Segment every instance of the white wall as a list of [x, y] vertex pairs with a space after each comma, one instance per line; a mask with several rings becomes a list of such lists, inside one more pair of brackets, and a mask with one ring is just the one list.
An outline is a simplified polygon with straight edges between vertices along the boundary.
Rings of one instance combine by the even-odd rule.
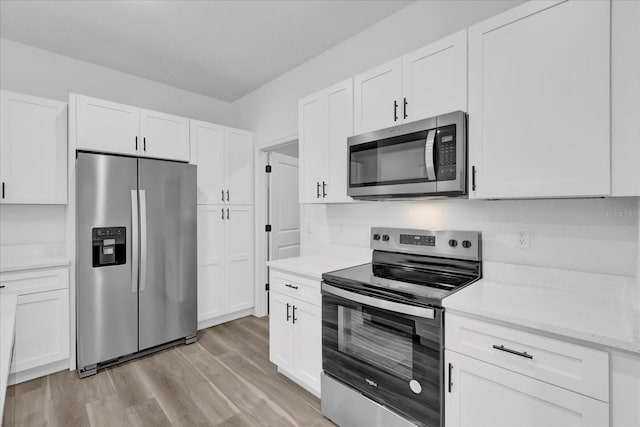
[[260, 145], [297, 133], [297, 102], [300, 98], [381, 64], [513, 7], [522, 0], [477, 0], [435, 1], [416, 1], [360, 33], [304, 63], [235, 102], [242, 117], [242, 124], [255, 132], [256, 145]]
[[[484, 260], [634, 276], [639, 260], [638, 245], [640, 235], [638, 223], [638, 198], [623, 199], [499, 201], [445, 200], [438, 201], [360, 203], [348, 205], [307, 205], [302, 208], [305, 221], [302, 225], [303, 253], [311, 253], [330, 243], [367, 247], [370, 226], [413, 227], [427, 229], [466, 229], [483, 231]], [[434, 1], [413, 3], [350, 39], [334, 47], [260, 88], [236, 102], [245, 126], [255, 131], [255, 141], [259, 145], [297, 134], [297, 100], [302, 97], [436, 40], [517, 5], [519, 1]], [[520, 228], [529, 229], [531, 237], [530, 250], [513, 248], [516, 233]]]
[[[239, 118], [234, 105], [229, 103], [68, 57], [5, 39], [0, 38], [0, 88], [42, 97], [68, 102], [68, 94], [72, 92], [211, 122], [234, 126], [239, 124]], [[0, 209], [0, 245], [54, 244], [64, 242], [64, 223], [65, 208], [61, 206], [2, 205]]]

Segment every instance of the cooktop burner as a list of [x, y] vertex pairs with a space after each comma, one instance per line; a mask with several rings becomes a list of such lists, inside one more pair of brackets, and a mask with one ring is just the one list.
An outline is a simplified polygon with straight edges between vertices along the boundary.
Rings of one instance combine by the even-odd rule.
[[481, 278], [480, 232], [429, 231], [383, 228], [373, 228], [371, 234], [371, 245], [374, 250], [371, 263], [348, 268], [323, 274], [323, 280], [333, 285], [357, 292], [396, 301], [408, 302], [416, 305], [441, 306], [443, 298]]

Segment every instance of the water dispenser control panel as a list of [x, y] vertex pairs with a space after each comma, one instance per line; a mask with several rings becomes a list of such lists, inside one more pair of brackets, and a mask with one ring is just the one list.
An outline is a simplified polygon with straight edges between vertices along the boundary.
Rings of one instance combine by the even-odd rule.
[[122, 264], [126, 264], [126, 227], [102, 227], [102, 228], [92, 228], [92, 253], [93, 267], [99, 267]]

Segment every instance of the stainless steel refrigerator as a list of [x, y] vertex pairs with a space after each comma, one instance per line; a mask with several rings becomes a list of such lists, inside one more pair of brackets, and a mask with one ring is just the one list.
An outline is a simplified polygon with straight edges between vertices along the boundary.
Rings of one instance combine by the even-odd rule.
[[81, 377], [92, 375], [100, 368], [182, 342], [194, 342], [197, 329], [197, 295], [196, 166], [178, 162], [79, 152], [76, 162], [77, 204], [77, 279], [76, 283], [77, 335], [77, 370]]

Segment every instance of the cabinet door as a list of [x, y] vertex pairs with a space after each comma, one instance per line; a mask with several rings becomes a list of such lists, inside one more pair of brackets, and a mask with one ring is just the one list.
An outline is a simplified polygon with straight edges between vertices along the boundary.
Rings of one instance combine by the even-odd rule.
[[224, 259], [225, 241], [224, 236], [225, 212], [223, 206], [199, 205], [197, 217], [198, 233], [198, 321], [202, 321], [220, 316], [225, 314], [225, 290]]
[[65, 103], [14, 93], [1, 91], [0, 175], [3, 188], [0, 203], [41, 204], [67, 204], [67, 107]]
[[402, 60], [403, 85], [402, 116], [404, 122], [409, 122], [461, 110], [467, 112], [467, 31], [463, 30], [404, 56]]
[[612, 1], [612, 29], [611, 76], [612, 127], [611, 131], [612, 143], [612, 196], [640, 196], [640, 170], [637, 159], [640, 159], [640, 91], [640, 35], [640, 1]]
[[400, 124], [402, 120], [402, 77], [401, 73], [402, 59], [396, 59], [359, 75], [354, 78], [354, 127], [355, 135]]
[[140, 109], [140, 133], [143, 138], [141, 155], [148, 157], [184, 161], [189, 161], [190, 152], [189, 145], [189, 120], [181, 117], [171, 115], [148, 110]]
[[347, 138], [353, 135], [353, 81], [350, 79], [331, 87], [327, 91], [327, 100], [328, 114], [327, 121], [330, 159], [324, 167], [328, 170], [328, 203], [344, 203], [354, 201], [347, 194], [348, 153]]
[[290, 373], [294, 373], [294, 346], [293, 325], [291, 320], [292, 306], [292, 299], [276, 292], [270, 292], [269, 305], [270, 303], [269, 318], [269, 343], [270, 361], [275, 364], [280, 368]]
[[23, 295], [19, 295], [16, 313], [15, 350], [14, 357], [13, 372], [18, 372], [66, 359], [70, 355], [69, 338], [69, 289], [62, 289]]
[[475, 168], [476, 190], [469, 193], [472, 198], [519, 198], [596, 196], [610, 194], [610, 1], [569, 1], [564, 2], [528, 2], [469, 29], [469, 137], [470, 167]]
[[450, 426], [570, 426], [609, 426], [609, 404], [535, 379], [447, 350], [445, 354], [445, 425]]
[[226, 148], [227, 156], [227, 202], [231, 204], [253, 204], [253, 158], [254, 154], [252, 133], [250, 132], [231, 128], [227, 128], [226, 135], [227, 144]]
[[191, 157], [190, 162], [197, 165], [197, 204], [222, 204], [225, 200], [225, 146], [225, 128], [220, 126], [203, 122], [191, 121], [190, 143], [191, 153]]
[[322, 195], [323, 165], [325, 165], [328, 148], [326, 137], [325, 115], [326, 103], [322, 93], [317, 93], [299, 101], [299, 143], [300, 163], [299, 186], [299, 198], [301, 203], [322, 203]]
[[127, 105], [102, 100], [78, 95], [74, 95], [76, 103], [77, 149], [82, 150], [134, 155], [138, 154], [138, 146], [142, 150], [141, 145], [142, 141], [138, 141], [139, 131], [139, 108]]
[[293, 300], [294, 307], [292, 315], [292, 319], [294, 326], [294, 353], [296, 357], [295, 365], [295, 374], [298, 379], [314, 390], [320, 391], [320, 374], [322, 370], [322, 351], [321, 344], [322, 340], [321, 331], [321, 311], [320, 307], [298, 300]]
[[226, 280], [226, 292], [227, 312], [234, 312], [249, 308], [254, 306], [253, 248], [253, 221], [252, 208], [247, 206], [225, 206], [225, 236], [226, 260], [225, 264]]

